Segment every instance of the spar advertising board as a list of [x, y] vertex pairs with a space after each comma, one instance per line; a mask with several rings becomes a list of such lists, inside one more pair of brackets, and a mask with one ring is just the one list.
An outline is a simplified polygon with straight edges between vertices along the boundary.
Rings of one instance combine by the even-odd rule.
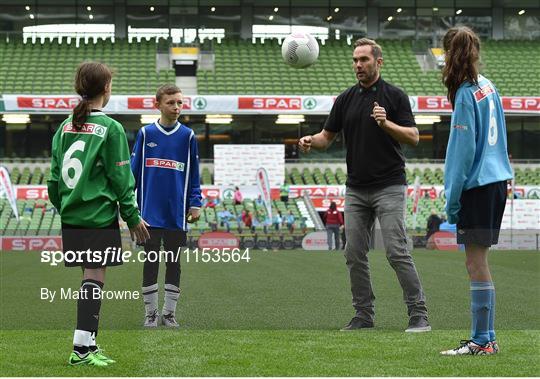
[[[328, 114], [335, 100], [335, 96], [305, 96], [283, 95], [276, 94], [267, 96], [239, 95], [184, 95], [184, 105], [182, 113], [187, 114], [303, 114]], [[60, 113], [67, 114], [77, 105], [80, 100], [79, 96], [62, 94], [52, 95], [5, 94], [1, 96], [4, 101], [5, 111], [12, 112], [41, 113]], [[108, 114], [153, 113], [158, 113], [153, 104], [154, 95], [140, 94], [142, 95], [113, 95], [104, 110]], [[505, 114], [540, 115], [540, 96], [513, 96], [501, 98]], [[409, 99], [413, 113], [424, 113], [451, 114], [451, 108], [450, 104], [445, 96], [410, 96]]]
[[[345, 186], [341, 185], [291, 185], [289, 188], [289, 198], [293, 199], [307, 194], [316, 206], [318, 211], [323, 211], [327, 209], [330, 201], [336, 201], [339, 207], [344, 205], [345, 193]], [[42, 185], [16, 185], [14, 186], [18, 199], [36, 200], [39, 199], [48, 200], [47, 186]], [[232, 198], [235, 186], [231, 185], [202, 185], [201, 188], [203, 197], [211, 196], [215, 198]], [[515, 193], [519, 202], [525, 199], [530, 200], [540, 199], [540, 186], [516, 186]], [[428, 186], [420, 186], [421, 197], [438, 198], [444, 198], [444, 189], [443, 185]], [[256, 184], [251, 185], [239, 185], [239, 188], [245, 198], [252, 199], [256, 199], [260, 192]], [[272, 199], [279, 199], [279, 187], [271, 185], [271, 195]], [[412, 196], [413, 186], [409, 186], [407, 190], [408, 196]], [[524, 209], [534, 203], [520, 203], [525, 205], [517, 210]]]
[[62, 242], [60, 236], [7, 236], [3, 237], [0, 237], [0, 250], [3, 251], [43, 251], [41, 250], [57, 251], [62, 249]]

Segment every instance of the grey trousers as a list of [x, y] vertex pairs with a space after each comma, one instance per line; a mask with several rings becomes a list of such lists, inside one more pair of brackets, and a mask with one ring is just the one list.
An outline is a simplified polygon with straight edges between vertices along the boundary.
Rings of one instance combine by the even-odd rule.
[[347, 187], [345, 201], [345, 231], [347, 240], [345, 250], [346, 264], [349, 270], [352, 296], [352, 304], [356, 311], [356, 315], [365, 321], [374, 321], [374, 303], [375, 297], [372, 287], [367, 254], [373, 235], [374, 220], [376, 216], [380, 223], [387, 259], [396, 274], [403, 291], [403, 297], [410, 317], [415, 316], [427, 316], [424, 293], [413, 261], [408, 249], [404, 217], [406, 202], [406, 185], [392, 185], [385, 188], [369, 189], [362, 189]]
[[334, 250], [339, 250], [341, 245], [340, 244], [340, 225], [327, 225], [326, 227], [329, 250], [332, 250], [332, 241], [334, 241]]

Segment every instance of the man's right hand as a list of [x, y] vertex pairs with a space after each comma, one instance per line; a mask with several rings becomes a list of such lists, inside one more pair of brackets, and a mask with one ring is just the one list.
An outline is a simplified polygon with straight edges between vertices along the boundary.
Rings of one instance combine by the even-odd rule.
[[310, 135], [306, 136], [305, 136], [299, 139], [298, 144], [300, 151], [304, 153], [309, 153], [311, 149], [312, 141], [312, 136]]
[[141, 219], [140, 223], [130, 229], [131, 239], [136, 241], [137, 244], [144, 244], [149, 238], [150, 240], [150, 235], [146, 227], [148, 225], [141, 217]]

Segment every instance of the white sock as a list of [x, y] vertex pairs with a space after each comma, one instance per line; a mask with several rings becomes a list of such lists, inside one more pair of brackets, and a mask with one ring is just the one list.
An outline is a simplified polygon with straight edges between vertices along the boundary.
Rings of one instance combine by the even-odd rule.
[[163, 310], [163, 314], [175, 314], [176, 310], [177, 302], [180, 295], [180, 289], [172, 284], [165, 284], [165, 292]]
[[91, 334], [93, 334], [89, 331], [80, 330], [76, 329], [74, 332], [73, 343], [74, 346], [87, 347], [91, 346], [90, 345], [91, 339]]
[[150, 286], [142, 287], [142, 291], [146, 314], [149, 315], [157, 311], [158, 305], [158, 285], [157, 283]]
[[95, 332], [91, 332], [90, 341], [90, 345], [88, 346], [94, 346], [98, 345], [96, 343], [96, 334]]

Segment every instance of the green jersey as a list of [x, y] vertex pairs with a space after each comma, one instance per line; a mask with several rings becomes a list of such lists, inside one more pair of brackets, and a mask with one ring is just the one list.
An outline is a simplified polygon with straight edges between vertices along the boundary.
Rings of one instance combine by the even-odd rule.
[[51, 174], [48, 183], [48, 191], [50, 200], [60, 213], [62, 222], [88, 228], [101, 228], [110, 225], [118, 216], [118, 206], [121, 215], [130, 228], [141, 222], [134, 194], [135, 181], [130, 168], [130, 153], [125, 133], [121, 124], [101, 112], [92, 112], [81, 130], [77, 130], [71, 123], [71, 116], [62, 123], [53, 138], [52, 149]]

